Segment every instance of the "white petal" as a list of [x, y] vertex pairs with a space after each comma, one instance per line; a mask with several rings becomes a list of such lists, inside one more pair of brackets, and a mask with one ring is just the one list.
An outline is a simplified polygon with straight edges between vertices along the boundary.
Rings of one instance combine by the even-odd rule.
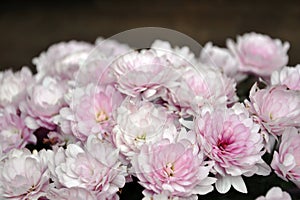
[[221, 176], [217, 177], [218, 179], [215, 184], [216, 188], [218, 192], [223, 194], [228, 192], [229, 191], [231, 186], [230, 177], [226, 176]]
[[247, 188], [244, 181], [243, 180], [241, 176], [232, 176], [231, 178], [230, 176], [232, 186], [238, 191], [242, 193], [247, 193]]
[[25, 123], [27, 127], [33, 130], [35, 130], [39, 128], [39, 126], [35, 120], [34, 119], [30, 117], [26, 117], [25, 119]]

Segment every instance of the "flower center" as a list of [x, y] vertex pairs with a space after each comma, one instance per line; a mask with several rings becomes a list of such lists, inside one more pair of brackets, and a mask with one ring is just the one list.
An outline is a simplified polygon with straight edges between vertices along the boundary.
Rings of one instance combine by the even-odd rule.
[[174, 175], [174, 163], [168, 162], [165, 167], [164, 169], [164, 173], [169, 177], [173, 177]]
[[219, 149], [224, 150], [226, 150], [227, 146], [229, 145], [227, 141], [221, 140], [219, 140], [217, 145]]
[[105, 111], [101, 110], [100, 111], [96, 113], [96, 121], [100, 123], [100, 122], [107, 121], [109, 118], [106, 113]]
[[146, 133], [143, 133], [143, 134], [136, 137], [135, 140], [138, 141], [145, 141], [146, 139]]

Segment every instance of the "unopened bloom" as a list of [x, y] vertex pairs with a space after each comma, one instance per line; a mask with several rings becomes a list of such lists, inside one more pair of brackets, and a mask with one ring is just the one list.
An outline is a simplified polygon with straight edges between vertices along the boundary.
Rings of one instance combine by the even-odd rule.
[[4, 107], [10, 104], [11, 104], [17, 107], [20, 102], [21, 101], [25, 99], [26, 93], [26, 87], [33, 81], [32, 78], [32, 74], [30, 70], [26, 67], [23, 67], [19, 72], [15, 72], [15, 74], [12, 70], [8, 70], [0, 73], [0, 107]]
[[47, 167], [47, 163], [45, 159], [40, 156], [43, 154], [37, 154], [37, 151], [31, 154], [29, 150], [25, 149], [21, 150], [14, 149], [8, 153], [6, 158], [3, 159], [0, 163], [0, 198], [3, 199], [24, 200], [28, 199], [37, 200], [40, 196], [44, 196], [49, 184], [49, 177]]
[[300, 134], [299, 134], [297, 129], [292, 127], [288, 128], [283, 132], [282, 137], [281, 143], [279, 149], [279, 150], [274, 152], [273, 159], [271, 165], [277, 175], [283, 179], [287, 181], [289, 180], [293, 182], [300, 188], [300, 145], [299, 147], [300, 141]]
[[165, 138], [172, 139], [177, 132], [176, 128], [171, 119], [168, 115], [165, 108], [156, 105], [150, 102], [137, 100], [138, 99], [129, 99], [131, 98], [125, 100], [117, 110], [116, 115], [116, 122], [117, 124], [114, 128], [112, 132], [113, 136], [113, 141], [115, 145], [120, 151], [123, 155], [130, 157], [139, 152], [142, 146], [145, 144], [157, 142]]
[[37, 138], [33, 135], [33, 131], [28, 128], [25, 124], [25, 117], [20, 113], [16, 113], [18, 112], [17, 108], [11, 106], [7, 106], [4, 110], [0, 110], [0, 142], [1, 150], [6, 153], [7, 152], [12, 149], [15, 148], [19, 149], [25, 147], [26, 144], [31, 143], [35, 143]]
[[255, 121], [261, 125], [262, 130], [263, 134], [271, 134], [275, 136], [280, 136], [285, 128], [292, 126], [298, 127], [300, 122], [300, 109], [299, 111], [300, 103], [300, 93], [296, 91], [290, 90], [285, 86], [278, 85], [270, 87], [263, 89], [259, 89], [256, 84], [252, 88], [250, 92], [250, 102], [246, 101], [247, 106]]
[[232, 40], [228, 40], [227, 43], [228, 48], [235, 54], [239, 61], [239, 66], [241, 71], [254, 73], [260, 76], [270, 76], [272, 72], [281, 68], [285, 66], [288, 61], [288, 57], [287, 52], [289, 48], [289, 43], [287, 42], [282, 43], [279, 39], [273, 39], [266, 35], [255, 33], [248, 33], [237, 37], [237, 43], [235, 44]]
[[282, 70], [278, 71], [274, 71], [271, 76], [271, 84], [274, 85], [284, 85], [288, 87], [290, 89], [299, 91], [300, 89], [300, 65], [296, 65], [295, 67], [284, 67]]
[[262, 155], [264, 154], [263, 146], [263, 140], [261, 136], [258, 132], [259, 130], [259, 126], [253, 122], [245, 108], [240, 104], [235, 104], [231, 109], [223, 108], [215, 108], [215, 110], [206, 112], [203, 116], [199, 116], [196, 120], [195, 129], [196, 134], [199, 136], [199, 141], [209, 159], [215, 161], [215, 164], [213, 168], [213, 172], [218, 179], [216, 183], [216, 189], [221, 193], [227, 193], [232, 185], [237, 190], [244, 193], [247, 193], [247, 188], [241, 176], [243, 175], [248, 176], [252, 176], [253, 174], [266, 175], [270, 174], [270, 169], [262, 159]]
[[212, 184], [215, 182], [215, 178], [208, 177], [212, 164], [208, 162], [207, 163], [203, 161], [203, 157], [201, 152], [194, 153], [192, 145], [188, 140], [183, 140], [173, 143], [166, 139], [156, 143], [143, 145], [140, 153], [133, 156], [131, 163], [135, 174], [139, 180], [139, 183], [145, 188], [144, 193], [148, 195], [164, 194], [175, 199], [175, 197], [182, 198], [187, 198], [198, 194], [203, 195], [208, 193], [213, 190]]
[[49, 169], [52, 175], [56, 187], [60, 188], [67, 187], [65, 188], [79, 187], [84, 188], [95, 193], [100, 199], [108, 199], [115, 198], [119, 189], [125, 185], [126, 167], [121, 165], [119, 158], [119, 152], [108, 143], [104, 141], [101, 141], [91, 134], [88, 139], [85, 146], [82, 147], [77, 144], [69, 144], [66, 149], [60, 148], [56, 152], [48, 151], [49, 163]]
[[291, 200], [291, 196], [286, 192], [282, 191], [282, 189], [278, 187], [274, 187], [270, 189], [267, 193], [265, 197], [263, 196], [259, 196], [261, 197], [256, 198], [256, 200]]

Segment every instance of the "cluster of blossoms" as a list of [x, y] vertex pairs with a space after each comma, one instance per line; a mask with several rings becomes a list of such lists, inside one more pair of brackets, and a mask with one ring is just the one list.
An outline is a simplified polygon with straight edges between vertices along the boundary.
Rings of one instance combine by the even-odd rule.
[[[238, 37], [236, 42], [227, 40], [227, 48], [220, 48], [208, 42], [200, 52], [193, 53], [188, 47], [172, 47], [169, 42], [157, 40], [148, 48], [138, 50], [112, 40], [98, 39], [95, 44], [74, 41], [59, 43], [52, 46], [33, 60], [38, 72], [34, 76], [26, 66], [17, 72], [9, 70], [0, 73], [0, 199], [41, 200], [71, 199], [84, 200], [103, 200], [118, 199], [123, 187], [128, 183], [137, 180], [143, 188], [144, 200], [191, 200], [214, 191], [224, 194], [232, 189], [242, 193], [248, 193], [247, 185], [244, 180], [254, 175], [267, 176], [274, 172], [283, 180], [293, 182], [296, 188], [300, 186], [300, 65], [287, 67], [289, 44], [262, 34], [249, 33]], [[260, 78], [266, 86], [256, 83], [252, 86], [247, 100], [239, 99], [235, 87], [250, 76]], [[275, 186], [264, 196], [259, 196], [257, 200], [291, 199], [290, 195]], [[273, 156], [272, 162], [267, 162], [262, 158], [266, 154]]]

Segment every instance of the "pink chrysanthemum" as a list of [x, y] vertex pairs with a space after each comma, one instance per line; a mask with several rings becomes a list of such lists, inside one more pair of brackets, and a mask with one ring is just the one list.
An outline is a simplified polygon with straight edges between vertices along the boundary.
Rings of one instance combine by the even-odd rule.
[[140, 183], [145, 189], [143, 193], [147, 196], [158, 194], [164, 194], [175, 199], [176, 197], [183, 198], [192, 197], [198, 194], [202, 195], [208, 193], [213, 190], [212, 184], [215, 182], [215, 178], [208, 177], [212, 165], [203, 161], [203, 158], [201, 153], [193, 151], [193, 145], [187, 140], [183, 140], [173, 143], [166, 139], [157, 143], [144, 145], [139, 154], [137, 154], [133, 157], [131, 162], [133, 167], [134, 173], [138, 178]]
[[96, 86], [93, 84], [89, 84], [88, 86], [81, 88], [77, 88], [71, 92], [69, 101], [69, 107], [62, 108], [60, 112], [60, 117], [57, 122], [61, 125], [63, 132], [68, 133], [72, 132], [80, 141], [85, 141], [89, 135], [96, 135], [100, 138], [104, 138], [109, 133], [110, 133], [115, 122], [112, 117], [114, 110], [120, 105], [123, 100], [123, 96], [111, 85], [101, 86]]
[[5, 159], [0, 162], [0, 199], [25, 200], [29, 199], [36, 200], [40, 197], [45, 195], [49, 184], [49, 178], [46, 159], [43, 156], [44, 150], [38, 154], [36, 150], [32, 155], [28, 149], [19, 150], [15, 149], [8, 153]]
[[227, 193], [232, 185], [237, 190], [244, 193], [247, 193], [247, 189], [241, 175], [250, 176], [254, 174], [267, 175], [270, 173], [270, 169], [262, 159], [262, 155], [264, 154], [263, 148], [264, 146], [262, 136], [258, 133], [259, 129], [259, 126], [253, 122], [245, 108], [240, 104], [236, 104], [230, 109], [217, 109], [206, 113], [201, 117], [200, 115], [196, 120], [195, 131], [199, 138], [200, 143], [209, 159], [215, 161], [213, 171], [218, 179], [216, 183], [216, 189], [221, 193]]
[[292, 127], [288, 128], [283, 132], [282, 137], [281, 143], [279, 149], [279, 151], [275, 151], [273, 157], [273, 159], [271, 165], [277, 175], [283, 179], [287, 181], [289, 180], [293, 182], [299, 187], [300, 187], [300, 145], [299, 147], [300, 141], [300, 134], [299, 134], [297, 129]]
[[266, 35], [255, 33], [247, 33], [242, 36], [238, 36], [236, 45], [232, 40], [227, 40], [227, 46], [239, 60], [239, 66], [240, 70], [246, 72], [250, 72], [262, 76], [270, 76], [272, 72], [281, 68], [285, 66], [288, 61], [288, 57], [287, 52], [289, 48], [289, 43], [287, 42], [282, 43], [279, 39], [273, 39]]
[[26, 144], [31, 143], [35, 143], [37, 138], [33, 135], [33, 131], [28, 128], [25, 124], [24, 117], [21, 113], [16, 113], [18, 112], [16, 108], [11, 106], [9, 106], [4, 109], [0, 111], [0, 145], [3, 152], [5, 153], [14, 148], [20, 149], [21, 148], [25, 147]]
[[145, 101], [141, 101], [137, 99], [127, 98], [121, 105], [117, 110], [116, 115], [116, 123], [117, 123], [112, 132], [113, 137], [113, 141], [115, 145], [120, 151], [124, 155], [130, 158], [136, 153], [138, 153], [143, 145], [146, 144], [158, 142], [164, 138], [168, 138], [172, 140], [174, 138], [177, 131], [172, 119], [169, 116], [164, 107], [158, 106], [150, 102]]
[[52, 175], [52, 179], [57, 188], [65, 188], [79, 187], [84, 188], [95, 193], [99, 199], [109, 199], [116, 198], [119, 188], [121, 188], [125, 185], [126, 167], [122, 165], [119, 160], [119, 152], [108, 143], [100, 140], [91, 134], [88, 139], [86, 144], [83, 148], [77, 144], [69, 144], [66, 149], [60, 148], [56, 152], [48, 151], [49, 162], [49, 169]]
[[271, 76], [271, 84], [274, 85], [284, 85], [288, 87], [290, 89], [299, 91], [300, 89], [300, 65], [296, 65], [295, 67], [284, 67], [282, 70], [278, 71], [274, 71]]

